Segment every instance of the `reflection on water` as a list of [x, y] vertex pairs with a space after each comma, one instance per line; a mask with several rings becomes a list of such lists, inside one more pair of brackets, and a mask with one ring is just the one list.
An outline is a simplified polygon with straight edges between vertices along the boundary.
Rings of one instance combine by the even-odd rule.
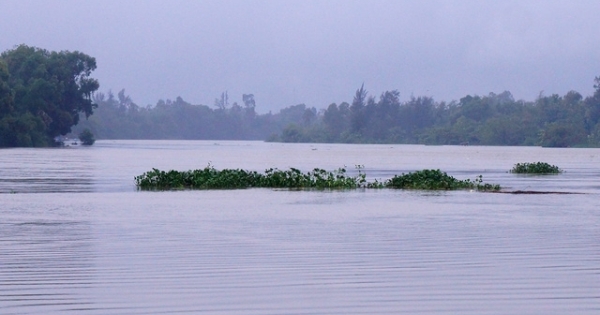
[[[29, 149], [0, 150], [0, 247], [0, 314], [162, 314], [166, 313], [257, 314], [594, 314], [600, 313], [600, 206], [597, 150], [522, 148], [328, 145], [288, 145], [251, 142], [187, 142], [101, 141], [91, 148], [33, 150]], [[380, 190], [332, 191], [294, 191], [261, 189], [212, 191], [137, 192], [132, 177], [153, 167], [178, 170], [204, 167], [209, 161], [219, 168], [242, 168], [260, 170], [271, 166], [333, 169], [345, 165], [364, 164], [368, 175], [385, 178], [395, 174], [423, 168], [440, 168], [461, 179], [483, 174], [485, 180], [515, 189], [584, 192], [580, 195], [514, 195], [467, 192], [431, 192]], [[565, 173], [555, 177], [517, 176], [506, 172], [515, 162], [543, 160], [566, 169]]]

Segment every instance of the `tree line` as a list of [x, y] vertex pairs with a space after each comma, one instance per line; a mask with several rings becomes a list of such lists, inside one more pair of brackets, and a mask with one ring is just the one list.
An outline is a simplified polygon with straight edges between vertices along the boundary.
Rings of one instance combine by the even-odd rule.
[[213, 108], [206, 105], [193, 105], [179, 97], [174, 100], [160, 100], [154, 105], [138, 106], [123, 89], [115, 94], [111, 91], [94, 93], [93, 100], [98, 106], [93, 115], [73, 128], [74, 132], [86, 129], [90, 129], [98, 139], [173, 139], [196, 140], [263, 140], [276, 137], [286, 126], [303, 121], [306, 111], [316, 116], [317, 110], [313, 108], [308, 108], [303, 104], [292, 106], [281, 110], [277, 113], [258, 114], [255, 109], [256, 105], [254, 94], [243, 94], [241, 105], [236, 102], [230, 103], [228, 93], [224, 92], [216, 99]]
[[401, 101], [397, 90], [382, 92], [378, 98], [369, 95], [363, 85], [355, 92], [352, 103], [330, 104], [327, 108], [321, 110], [301, 104], [285, 108], [276, 113], [259, 114], [255, 111], [256, 103], [252, 94], [242, 94], [243, 104], [230, 104], [227, 91], [215, 100], [214, 108], [204, 105], [193, 105], [178, 97], [174, 100], [159, 101], [153, 106], [139, 107], [122, 90], [115, 95], [111, 92], [94, 94], [93, 101], [99, 106], [95, 114], [77, 128], [89, 128], [102, 139], [179, 139], [260, 140], [290, 142], [355, 143], [390, 143], [448, 145], [501, 145], [563, 147], [584, 146], [600, 147], [600, 76], [594, 79], [594, 95], [585, 97], [573, 90], [562, 96], [555, 94], [547, 96], [540, 94], [535, 101], [515, 100], [510, 92], [490, 93], [486, 96], [468, 95], [458, 101], [438, 102], [429, 96], [412, 97], [407, 101]]
[[439, 102], [428, 96], [411, 97], [408, 101], [401, 101], [398, 90], [386, 91], [377, 96], [369, 95], [363, 84], [355, 93], [351, 102], [334, 103], [321, 110], [301, 104], [287, 107], [276, 113], [259, 114], [256, 110], [257, 103], [253, 94], [242, 94], [241, 103], [231, 102], [227, 91], [216, 98], [213, 106], [191, 104], [178, 97], [174, 100], [159, 100], [155, 105], [139, 106], [122, 90], [115, 95], [112, 91], [98, 92], [99, 82], [89, 76], [96, 67], [95, 58], [76, 51], [52, 52], [38, 48], [21, 45], [0, 54], [0, 147], [57, 145], [56, 137], [86, 131], [89, 139], [138, 139], [261, 140], [289, 142], [370, 143], [389, 143], [451, 145], [537, 145], [552, 147], [600, 146], [600, 76], [594, 79], [594, 94], [585, 97], [573, 90], [562, 96], [554, 94], [548, 96], [541, 94], [533, 101], [515, 100], [509, 91], [484, 96], [468, 95], [457, 101]]
[[541, 93], [535, 101], [515, 100], [509, 91], [498, 94], [490, 93], [486, 96], [468, 95], [457, 101], [447, 102], [437, 102], [431, 97], [412, 97], [407, 101], [401, 103], [398, 91], [386, 91], [377, 98], [369, 96], [363, 86], [356, 91], [352, 103], [331, 104], [310, 123], [301, 122], [288, 125], [278, 136], [276, 140], [289, 142], [389, 143], [448, 145], [500, 145], [562, 147], [585, 146], [600, 147], [600, 77], [596, 77], [594, 81], [595, 92], [590, 96], [584, 97], [576, 91], [571, 91], [562, 96], [555, 94], [546, 96]]

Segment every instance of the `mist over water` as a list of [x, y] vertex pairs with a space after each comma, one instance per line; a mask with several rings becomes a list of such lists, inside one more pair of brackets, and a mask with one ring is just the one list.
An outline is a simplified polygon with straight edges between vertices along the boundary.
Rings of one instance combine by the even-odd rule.
[[595, 21], [599, 3], [593, 0], [564, 1], [508, 0], [503, 1], [483, 0], [417, 1], [406, 0], [352, 1], [339, 0], [315, 1], [232, 0], [222, 1], [121, 1], [117, 0], [87, 1], [62, 0], [30, 1], [4, 1], [0, 15], [0, 52], [21, 44], [57, 51], [81, 51], [97, 59], [98, 68], [92, 76], [99, 80], [102, 92], [126, 90], [141, 107], [179, 96], [193, 104], [212, 105], [222, 92], [228, 91], [234, 101], [240, 102], [243, 94], [253, 93], [257, 100], [257, 112], [264, 113], [303, 103], [310, 107], [324, 108], [333, 102], [352, 102], [351, 95], [363, 83], [373, 95], [398, 88], [404, 101], [414, 96], [432, 96], [438, 101], [458, 100], [467, 95], [512, 92], [516, 99], [534, 100], [542, 90], [548, 95], [566, 93], [572, 89], [586, 95], [593, 91], [592, 82], [600, 67], [598, 33]]
[[[182, 313], [242, 314], [597, 314], [600, 309], [600, 214], [598, 149], [553, 149], [526, 147], [474, 147], [383, 145], [293, 144], [250, 142], [177, 141], [99, 141], [92, 147], [49, 149], [0, 149], [0, 314], [147, 314]], [[519, 195], [480, 193], [467, 191], [433, 192], [392, 190], [296, 191], [263, 189], [196, 191], [144, 192], [135, 190], [133, 177], [153, 168], [185, 170], [205, 167], [209, 162], [217, 168], [240, 168], [261, 171], [269, 167], [310, 169], [317, 167], [331, 170], [347, 165], [350, 172], [356, 164], [364, 165], [368, 178], [386, 179], [398, 173], [437, 167], [462, 180], [482, 174], [485, 182], [497, 183], [510, 190], [539, 190], [583, 193], [575, 195]], [[543, 161], [563, 167], [565, 173], [554, 176], [520, 176], [507, 173], [514, 163]]]

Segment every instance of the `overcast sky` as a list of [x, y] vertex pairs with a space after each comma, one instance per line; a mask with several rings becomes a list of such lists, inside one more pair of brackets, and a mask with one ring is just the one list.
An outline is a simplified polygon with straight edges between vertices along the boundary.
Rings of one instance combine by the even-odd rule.
[[600, 76], [600, 32], [597, 15], [600, 10], [600, 1], [484, 0], [464, 1], [373, 1], [327, 0], [275, 1], [227, 0], [209, 1], [188, 0], [142, 1], [105, 0], [97, 1], [24, 1], [0, 0], [0, 52], [22, 43], [50, 50], [78, 50], [96, 58], [98, 68], [93, 74], [100, 82], [100, 91], [124, 89], [138, 105], [156, 104], [159, 99], [174, 99], [178, 96], [193, 104], [212, 105], [221, 92], [228, 91], [231, 102], [241, 103], [242, 93], [254, 93], [258, 112], [262, 113], [301, 103], [323, 109], [331, 103], [351, 102], [354, 92], [363, 83], [372, 96], [384, 91], [398, 89], [404, 101], [411, 96], [431, 96], [440, 101], [458, 100], [468, 94], [484, 95], [510, 90], [516, 99], [534, 100], [540, 92], [563, 95], [570, 90], [576, 90], [586, 96], [592, 93], [594, 76]]

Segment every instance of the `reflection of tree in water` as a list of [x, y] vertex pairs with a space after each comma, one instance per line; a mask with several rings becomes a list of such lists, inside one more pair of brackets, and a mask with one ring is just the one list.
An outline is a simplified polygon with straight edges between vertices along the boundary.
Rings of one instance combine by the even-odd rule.
[[92, 263], [93, 251], [91, 244], [91, 230], [88, 222], [59, 221], [36, 221], [19, 223], [0, 223], [0, 244], [2, 244], [2, 254], [0, 258], [0, 314], [12, 313], [16, 310], [28, 313], [48, 313], [89, 308], [92, 302], [81, 297], [84, 290], [91, 286], [93, 274], [95, 269]]

